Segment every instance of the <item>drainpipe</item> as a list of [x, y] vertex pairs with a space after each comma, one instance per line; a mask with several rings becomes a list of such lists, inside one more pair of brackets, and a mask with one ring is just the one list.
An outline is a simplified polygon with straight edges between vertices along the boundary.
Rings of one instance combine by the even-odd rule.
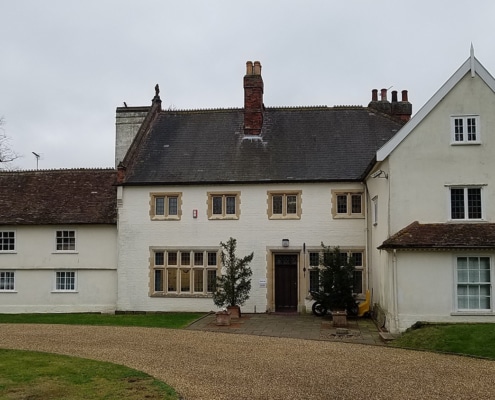
[[393, 279], [392, 283], [393, 287], [392, 294], [393, 292], [393, 311], [394, 309], [393, 316], [394, 330], [399, 331], [398, 303], [398, 280], [397, 273], [398, 275], [396, 250], [394, 248], [392, 258], [392, 269]]

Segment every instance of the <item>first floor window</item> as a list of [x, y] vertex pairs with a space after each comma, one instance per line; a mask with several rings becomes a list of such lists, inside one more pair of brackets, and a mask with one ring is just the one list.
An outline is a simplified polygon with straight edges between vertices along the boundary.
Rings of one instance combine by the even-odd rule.
[[450, 192], [451, 219], [455, 220], [459, 220], [482, 219], [482, 199], [481, 188], [469, 187], [451, 187]]
[[181, 199], [182, 193], [151, 193], [151, 208], [150, 213], [151, 219], [156, 220], [179, 220], [181, 215]]
[[0, 291], [14, 291], [15, 289], [15, 272], [11, 271], [1, 271], [0, 274]]
[[299, 219], [301, 214], [301, 190], [296, 192], [268, 192], [269, 204], [269, 218], [272, 219], [284, 218], [287, 219]]
[[334, 191], [333, 194], [333, 200], [332, 213], [334, 218], [364, 218], [363, 196], [362, 192], [342, 192]]
[[15, 251], [15, 232], [13, 231], [0, 231], [0, 252], [10, 252]]
[[76, 291], [76, 271], [57, 271], [56, 274], [55, 290], [60, 291]]
[[208, 192], [208, 215], [209, 219], [239, 219], [239, 198], [240, 194], [238, 192], [228, 193], [218, 193]]
[[76, 247], [76, 236], [74, 230], [56, 230], [56, 251], [75, 251]]
[[487, 310], [491, 309], [491, 269], [489, 257], [457, 257], [457, 306], [458, 310]]
[[205, 294], [212, 293], [215, 289], [218, 264], [219, 259], [217, 250], [200, 250], [161, 249], [157, 250], [153, 250], [152, 263], [153, 272], [152, 276], [154, 281], [152, 284], [155, 293], [160, 292], [164, 293], [183, 294]]

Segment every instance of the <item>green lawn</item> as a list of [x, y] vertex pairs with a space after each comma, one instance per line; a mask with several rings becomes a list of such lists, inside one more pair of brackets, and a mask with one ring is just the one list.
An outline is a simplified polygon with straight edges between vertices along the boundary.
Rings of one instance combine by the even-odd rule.
[[0, 323], [31, 323], [54, 324], [85, 325], [127, 326], [151, 327], [172, 328], [178, 329], [183, 328], [203, 315], [202, 313], [166, 313], [134, 314], [86, 314], [83, 313], [79, 314], [0, 314]]
[[0, 349], [0, 399], [28, 399], [32, 400], [53, 399], [60, 399], [83, 400], [94, 399], [119, 400], [157, 399], [175, 400], [179, 397], [172, 388], [142, 372], [115, 364], [53, 354], [14, 350], [6, 350]]
[[411, 329], [392, 342], [391, 346], [398, 347], [461, 354], [495, 359], [495, 324], [490, 324], [424, 324], [418, 329]]

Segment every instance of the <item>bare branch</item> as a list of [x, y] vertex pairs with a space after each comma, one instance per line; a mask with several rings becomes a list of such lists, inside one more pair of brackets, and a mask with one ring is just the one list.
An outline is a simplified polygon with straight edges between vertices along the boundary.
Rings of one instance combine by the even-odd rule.
[[10, 169], [11, 163], [15, 160], [20, 157], [11, 147], [11, 139], [6, 133], [4, 127], [5, 121], [3, 117], [0, 117], [0, 169]]

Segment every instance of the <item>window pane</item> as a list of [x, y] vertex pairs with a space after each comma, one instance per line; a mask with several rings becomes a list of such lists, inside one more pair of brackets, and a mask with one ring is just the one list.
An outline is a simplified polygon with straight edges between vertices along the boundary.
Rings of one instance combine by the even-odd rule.
[[217, 253], [215, 252], [208, 252], [208, 264], [209, 266], [213, 265], [217, 265]]
[[65, 271], [59, 271], [61, 272], [56, 272], [56, 290], [64, 290], [71, 291], [75, 290], [75, 272]]
[[155, 272], [154, 277], [155, 275], [155, 283], [154, 290], [155, 292], [162, 291], [163, 291], [163, 270], [159, 269], [157, 269], [153, 272]]
[[162, 252], [156, 252], [155, 255], [155, 265], [164, 265], [164, 253]]
[[168, 215], [174, 215], [174, 216], [178, 215], [178, 198], [176, 197], [169, 197], [168, 200]]
[[282, 205], [283, 201], [283, 197], [280, 195], [276, 195], [272, 197], [272, 214], [282, 214], [282, 210], [283, 206]]
[[168, 265], [177, 265], [177, 252], [168, 252]]
[[362, 270], [356, 270], [354, 271], [353, 282], [353, 292], [356, 293], [362, 293]]
[[67, 230], [63, 231], [56, 231], [56, 249], [59, 251], [74, 251], [75, 249], [75, 231], [70, 231]]
[[351, 197], [352, 213], [356, 213], [359, 214], [362, 212], [361, 209], [361, 201], [362, 197], [359, 193], [359, 195], [352, 195]]
[[467, 131], [468, 135], [467, 140], [470, 141], [475, 141], [476, 139], [476, 119], [474, 118], [467, 118]]
[[189, 266], [191, 264], [190, 253], [188, 252], [182, 252], [181, 255], [181, 265], [185, 266]]
[[197, 292], [203, 292], [203, 274], [204, 270], [202, 269], [195, 269], [194, 272], [194, 291]]
[[347, 195], [337, 195], [337, 213], [342, 214], [347, 214]]
[[359, 252], [354, 252], [350, 254], [354, 262], [354, 265], [360, 267], [364, 266], [363, 265], [363, 253]]
[[15, 280], [14, 276], [14, 272], [0, 272], [0, 290], [14, 290], [14, 280]]
[[310, 252], [309, 255], [309, 260], [310, 266], [318, 266], [320, 265], [319, 258], [319, 253], [317, 252]]
[[451, 188], [451, 219], [465, 219], [464, 208], [464, 189], [460, 188]]
[[215, 290], [216, 282], [216, 270], [207, 270], [207, 292], [210, 293], [214, 291]]
[[155, 200], [155, 215], [165, 215], [164, 204], [164, 197], [156, 197]]
[[456, 118], [454, 121], [454, 127], [455, 141], [463, 141], [463, 119], [459, 118]]
[[175, 269], [168, 269], [167, 271], [167, 275], [168, 291], [171, 292], [176, 292], [177, 290], [177, 269], [173, 268]]
[[222, 215], [222, 197], [220, 196], [214, 196], [212, 199], [212, 214]]
[[310, 270], [309, 273], [309, 290], [318, 292], [319, 290], [319, 270]]
[[297, 212], [297, 196], [293, 195], [287, 195], [287, 214], [296, 214]]
[[195, 252], [194, 255], [194, 265], [198, 266], [202, 266], [204, 264], [203, 259], [204, 259], [203, 254], [204, 256], [203, 252]]
[[181, 269], [180, 275], [181, 283], [181, 292], [190, 292], [190, 269]]
[[490, 261], [489, 257], [459, 257], [457, 260], [457, 275], [459, 284], [457, 286], [457, 304], [459, 309], [480, 310], [491, 309]]
[[0, 251], [14, 251], [15, 249], [15, 232], [11, 231], [3, 231], [5, 232], [0, 232]]
[[226, 214], [236, 214], [236, 197], [234, 196], [227, 196], [226, 199]]
[[469, 219], [482, 219], [481, 200], [481, 189], [477, 188], [467, 188], [468, 204], [468, 213]]

